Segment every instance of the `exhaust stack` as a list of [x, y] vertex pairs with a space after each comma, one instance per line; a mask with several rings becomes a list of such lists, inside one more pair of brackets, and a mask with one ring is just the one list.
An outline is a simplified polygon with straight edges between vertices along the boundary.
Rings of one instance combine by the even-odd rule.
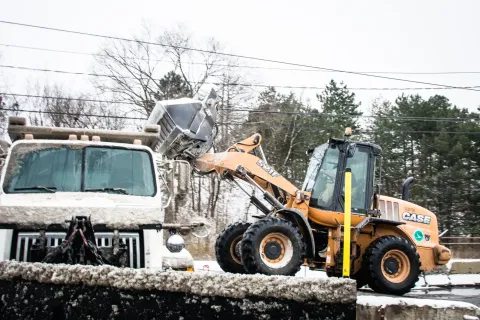
[[409, 192], [410, 184], [416, 181], [414, 177], [409, 177], [403, 182], [402, 189], [402, 200], [408, 201], [409, 199]]

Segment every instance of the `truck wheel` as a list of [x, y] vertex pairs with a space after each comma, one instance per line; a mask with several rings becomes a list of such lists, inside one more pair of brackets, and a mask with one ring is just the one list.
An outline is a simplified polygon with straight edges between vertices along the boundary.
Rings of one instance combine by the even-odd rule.
[[246, 272], [242, 264], [240, 253], [240, 244], [244, 233], [251, 224], [247, 222], [238, 222], [227, 226], [219, 235], [216, 242], [215, 247], [216, 260], [223, 271], [233, 273], [246, 273]]
[[388, 294], [402, 295], [410, 291], [415, 285], [419, 278], [421, 262], [415, 248], [410, 242], [403, 238], [395, 236], [384, 236], [374, 241], [366, 250], [363, 261], [363, 267], [367, 272], [368, 278], [367, 280], [370, 287], [376, 292]]
[[241, 244], [241, 254], [242, 260], [245, 270], [249, 273], [258, 273], [270, 275], [294, 275], [300, 270], [305, 254], [305, 246], [300, 232], [292, 223], [286, 220], [278, 218], [266, 218], [258, 221], [250, 226], [243, 236]]

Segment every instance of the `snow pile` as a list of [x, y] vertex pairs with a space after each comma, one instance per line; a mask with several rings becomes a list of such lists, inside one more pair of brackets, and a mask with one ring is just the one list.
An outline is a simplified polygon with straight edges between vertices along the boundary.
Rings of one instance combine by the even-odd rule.
[[27, 263], [12, 261], [1, 261], [0, 266], [0, 280], [12, 280], [19, 279], [44, 283], [71, 285], [101, 286], [127, 290], [153, 290], [190, 293], [205, 296], [220, 296], [232, 298], [243, 298], [255, 296], [265, 298], [273, 298], [297, 301], [319, 301], [323, 303], [353, 303], [356, 298], [356, 282], [350, 279], [331, 278], [327, 279], [310, 279], [294, 277], [256, 275], [182, 272], [170, 271], [157, 271], [150, 269], [139, 269], [119, 268], [108, 266], [58, 265], [35, 263]]

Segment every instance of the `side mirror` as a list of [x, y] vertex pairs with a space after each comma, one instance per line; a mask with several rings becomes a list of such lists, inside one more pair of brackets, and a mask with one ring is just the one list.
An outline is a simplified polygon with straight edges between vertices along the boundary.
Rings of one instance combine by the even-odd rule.
[[173, 253], [177, 253], [181, 251], [184, 247], [185, 249], [185, 244], [184, 240], [180, 235], [176, 234], [172, 234], [167, 240], [166, 245], [167, 249], [171, 252]]
[[191, 178], [191, 168], [190, 164], [186, 161], [181, 160], [177, 160], [174, 162], [175, 170], [175, 175], [177, 182], [177, 188], [175, 193], [180, 195], [187, 194], [189, 190], [190, 186]]

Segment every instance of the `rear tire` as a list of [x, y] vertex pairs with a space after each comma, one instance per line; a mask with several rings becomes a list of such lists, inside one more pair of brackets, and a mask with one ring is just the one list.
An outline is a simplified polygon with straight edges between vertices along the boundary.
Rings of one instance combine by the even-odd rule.
[[258, 221], [250, 226], [243, 236], [241, 244], [241, 254], [242, 260], [245, 270], [249, 273], [258, 273], [270, 275], [294, 275], [300, 270], [305, 254], [305, 246], [300, 232], [292, 223], [286, 220], [278, 218], [266, 218]]
[[250, 227], [251, 223], [245, 222], [237, 222], [226, 227], [219, 235], [216, 242], [215, 247], [216, 260], [223, 271], [233, 273], [246, 273], [242, 263], [240, 253], [239, 251], [240, 247], [239, 245], [242, 239], [244, 232]]
[[415, 285], [419, 278], [421, 264], [418, 253], [415, 248], [410, 242], [403, 238], [395, 236], [384, 236], [374, 241], [366, 250], [363, 260], [363, 267], [368, 276], [367, 280], [369, 285], [374, 291], [387, 294], [402, 295], [409, 292]]

